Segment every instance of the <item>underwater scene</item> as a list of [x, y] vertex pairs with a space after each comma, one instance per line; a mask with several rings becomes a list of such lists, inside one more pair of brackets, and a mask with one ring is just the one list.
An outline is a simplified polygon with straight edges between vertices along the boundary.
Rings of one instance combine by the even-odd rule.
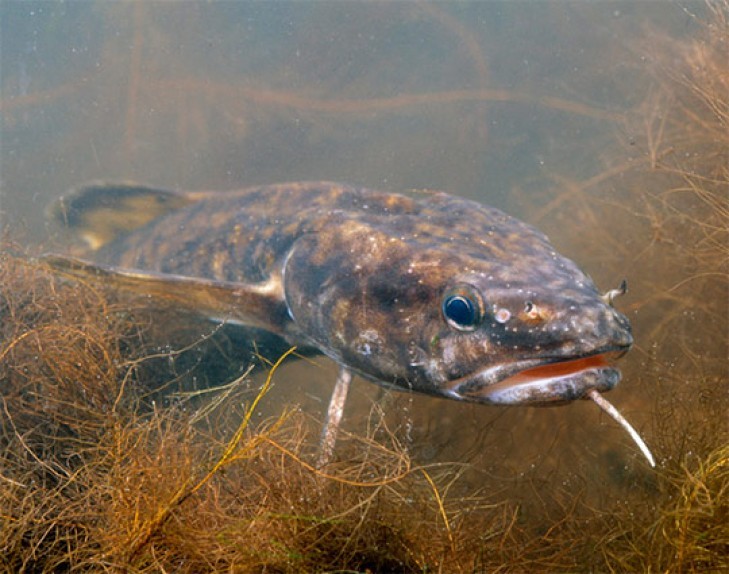
[[[6, 0], [0, 11], [0, 572], [473, 573], [509, 572], [729, 572], [729, 2], [277, 2], [38, 2]], [[425, 392], [409, 377], [373, 384], [387, 369], [352, 364], [347, 349], [406, 358], [421, 366], [393, 305], [369, 316], [341, 303], [373, 276], [345, 274], [346, 284], [326, 306], [304, 287], [330, 286], [342, 269], [361, 269], [376, 254], [362, 242], [342, 240], [365, 224], [344, 184], [385, 193], [368, 197], [397, 236], [435, 235], [427, 208], [409, 231], [394, 216], [400, 206], [437, 204], [451, 235], [446, 257], [412, 289], [421, 293], [475, 242], [498, 253], [507, 278], [533, 281], [557, 300], [568, 298], [558, 279], [571, 260], [594, 282], [622, 343], [577, 355], [579, 364], [622, 374], [598, 391], [550, 395], [550, 404], [486, 404], [470, 397], [462, 359], [457, 355], [443, 397]], [[447, 347], [442, 335], [429, 336], [432, 321], [459, 346], [472, 336], [477, 318], [494, 311], [494, 326], [517, 319], [475, 298], [461, 285], [431, 306], [417, 309], [431, 351]], [[174, 280], [146, 275], [109, 248], [134, 236], [163, 268], [205, 239], [213, 250], [178, 268], [202, 270]], [[250, 233], [266, 226], [266, 239], [238, 262], [221, 246], [220, 231], [239, 204], [249, 212]], [[319, 240], [288, 252], [265, 252], [314, 206], [337, 213], [316, 223]], [[340, 364], [354, 373], [335, 438], [323, 434], [333, 391], [344, 380]], [[515, 220], [478, 232], [478, 218], [490, 211], [469, 201], [496, 208], [545, 233], [550, 241]], [[202, 284], [206, 268], [223, 269], [234, 279], [238, 264], [255, 283]], [[185, 222], [145, 244], [142, 235], [170, 213], [186, 213]], [[320, 342], [312, 316], [337, 322], [339, 352]], [[509, 382], [560, 370], [537, 362], [492, 387], [510, 390]], [[388, 258], [377, 283], [396, 291], [404, 282]], [[281, 314], [275, 296], [300, 288], [299, 308]], [[549, 314], [529, 299], [522, 313], [535, 326]], [[283, 253], [287, 272], [272, 276], [250, 261], [272, 264]], [[307, 347], [278, 336], [297, 321]], [[426, 251], [414, 249], [407, 257], [427, 268]], [[386, 343], [371, 335], [375, 317]], [[238, 318], [228, 296], [247, 308]], [[588, 306], [573, 305], [577, 322]]]

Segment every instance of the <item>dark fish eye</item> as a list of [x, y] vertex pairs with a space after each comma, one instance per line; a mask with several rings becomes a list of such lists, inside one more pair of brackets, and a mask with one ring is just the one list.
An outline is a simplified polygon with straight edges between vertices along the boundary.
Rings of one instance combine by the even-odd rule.
[[443, 315], [450, 326], [462, 331], [472, 331], [480, 324], [482, 317], [480, 298], [477, 292], [471, 286], [462, 286], [448, 291], [443, 299], [442, 308]]

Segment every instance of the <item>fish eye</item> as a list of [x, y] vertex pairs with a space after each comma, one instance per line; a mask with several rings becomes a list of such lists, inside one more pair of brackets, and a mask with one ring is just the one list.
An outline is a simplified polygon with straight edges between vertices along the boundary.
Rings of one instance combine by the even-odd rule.
[[442, 313], [448, 324], [458, 330], [463, 331], [473, 331], [481, 323], [482, 317], [482, 307], [480, 295], [473, 287], [465, 285], [454, 288], [447, 292], [443, 298], [442, 307]]

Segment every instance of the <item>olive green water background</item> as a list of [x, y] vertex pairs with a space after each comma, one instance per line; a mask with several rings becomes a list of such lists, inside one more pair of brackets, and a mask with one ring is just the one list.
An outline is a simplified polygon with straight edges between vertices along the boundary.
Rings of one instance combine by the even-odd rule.
[[[4, 227], [40, 250], [61, 249], [62, 241], [44, 224], [43, 207], [68, 189], [91, 180], [133, 180], [176, 189], [224, 189], [294, 180], [338, 180], [383, 190], [440, 189], [497, 206], [544, 229], [561, 252], [577, 261], [605, 291], [648, 272], [622, 252], [595, 253], [580, 237], [611, 236], [619, 243], [614, 221], [599, 218], [599, 202], [623, 201], [619, 180], [610, 180], [597, 192], [596, 216], [586, 221], [567, 204], [544, 210], [567, 183], [594, 179], [612, 167], [643, 159], [650, 151], [634, 143], [643, 137], [646, 125], [625, 121], [655, 90], [648, 45], [653, 34], [682, 40], [698, 33], [702, 2], [533, 2], [497, 3], [261, 2], [5, 2], [0, 3], [2, 125], [0, 213]], [[463, 461], [476, 470], [471, 484], [493, 489], [519, 475], [558, 481], [565, 489], [592, 489], [609, 498], [649, 470], [631, 440], [589, 402], [550, 409], [499, 409], [398, 393], [383, 405], [417, 463]], [[644, 434], [650, 446], [656, 388], [650, 385], [666, 373], [646, 371], [651, 341], [642, 339], [640, 308], [630, 304], [650, 297], [643, 275], [643, 291], [632, 291], [616, 304], [628, 313], [636, 329], [637, 348], [622, 360], [625, 379], [608, 397]], [[262, 417], [293, 403], [321, 418], [337, 371], [331, 362], [321, 357], [312, 363], [295, 362], [282, 369], [262, 410]], [[357, 379], [345, 415], [345, 429], [364, 433], [373, 401], [382, 399], [378, 387]], [[651, 278], [656, 289], [666, 287], [658, 275]], [[686, 329], [702, 329], [687, 318]]]

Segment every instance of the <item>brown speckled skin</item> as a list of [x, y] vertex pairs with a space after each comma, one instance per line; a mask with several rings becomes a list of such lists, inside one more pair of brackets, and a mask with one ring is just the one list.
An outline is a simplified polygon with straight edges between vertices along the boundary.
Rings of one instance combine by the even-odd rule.
[[[481, 402], [541, 404], [578, 398], [589, 388], [607, 391], [619, 381], [619, 371], [603, 365], [544, 388], [527, 388], [508, 400], [490, 393], [488, 388], [512, 374], [539, 365], [607, 352], [621, 353], [633, 343], [627, 319], [602, 300], [593, 282], [570, 261], [557, 253], [542, 233], [496, 209], [443, 193], [426, 192], [405, 196], [323, 182], [260, 186], [236, 192], [187, 194], [192, 202], [106, 245], [89, 257], [94, 261], [124, 269], [137, 269], [227, 282], [242, 287], [273, 282], [284, 288], [270, 312], [269, 329], [293, 345], [314, 347], [350, 370], [381, 384], [436, 395]], [[479, 293], [484, 321], [473, 331], [461, 331], [448, 324], [441, 313], [444, 293], [463, 284]], [[259, 305], [253, 296], [245, 300], [243, 307]], [[246, 307], [238, 314], [245, 319]]]

